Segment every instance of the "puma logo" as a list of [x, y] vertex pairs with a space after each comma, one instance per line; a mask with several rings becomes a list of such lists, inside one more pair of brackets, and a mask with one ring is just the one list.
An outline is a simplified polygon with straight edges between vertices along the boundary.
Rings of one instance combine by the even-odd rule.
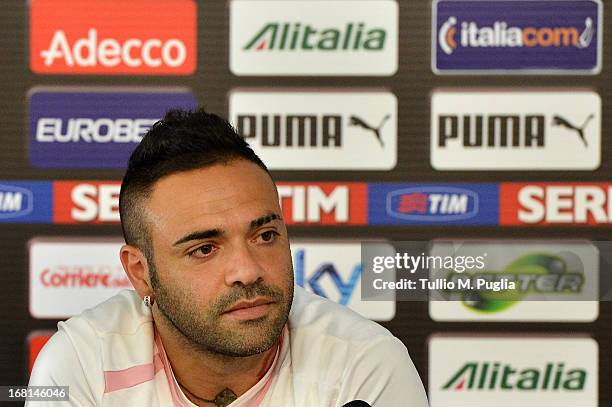
[[567, 128], [567, 129], [575, 131], [586, 147], [588, 146], [584, 133], [584, 131], [589, 122], [594, 118], [594, 114], [590, 114], [585, 121], [581, 127], [577, 127], [572, 124], [567, 120], [560, 116], [556, 115], [553, 117], [553, 121], [552, 126], [559, 126]]
[[360, 118], [356, 116], [350, 116], [349, 126], [357, 126], [369, 131], [373, 132], [375, 136], [380, 143], [382, 147], [384, 147], [384, 143], [381, 136], [380, 132], [386, 121], [391, 117], [387, 114], [380, 123], [378, 127], [373, 127], [368, 124]]

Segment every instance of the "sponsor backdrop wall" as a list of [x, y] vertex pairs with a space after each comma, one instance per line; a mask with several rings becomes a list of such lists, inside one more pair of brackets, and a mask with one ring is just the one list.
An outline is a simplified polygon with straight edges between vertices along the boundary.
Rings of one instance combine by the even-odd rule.
[[[203, 107], [229, 118], [266, 162], [277, 180], [285, 218], [290, 227], [296, 281], [310, 290], [333, 299], [386, 326], [407, 345], [435, 407], [507, 405], [612, 406], [612, 306], [607, 302], [566, 302], [564, 294], [580, 298], [581, 289], [609, 281], [593, 241], [612, 240], [612, 83], [609, 6], [590, 0], [529, 1], [313, 0], [260, 1], [112, 0], [94, 3], [74, 0], [6, 0], [0, 13], [2, 61], [0, 68], [2, 126], [0, 156], [0, 364], [0, 384], [26, 384], [34, 356], [61, 321], [129, 286], [116, 255], [121, 242], [117, 202], [120, 182], [127, 158], [146, 131], [169, 107]], [[496, 255], [498, 271], [515, 272], [517, 264], [557, 261], [537, 273], [563, 280], [571, 289], [554, 291], [552, 303], [517, 303], [503, 310], [494, 301], [475, 303], [378, 302], [361, 300], [361, 241], [378, 241], [380, 253], [393, 253], [392, 241], [433, 241], [481, 239], [464, 250], [485, 247]]]

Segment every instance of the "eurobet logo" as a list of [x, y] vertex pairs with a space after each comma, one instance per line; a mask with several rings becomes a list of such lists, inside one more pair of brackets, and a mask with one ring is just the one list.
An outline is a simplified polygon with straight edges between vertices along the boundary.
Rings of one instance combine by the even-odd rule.
[[29, 152], [30, 162], [35, 166], [41, 168], [125, 168], [130, 155], [147, 131], [171, 108], [194, 109], [198, 102], [190, 92], [185, 90], [163, 91], [152, 89], [111, 91], [107, 90], [70, 90], [60, 91], [48, 89], [34, 89], [29, 96], [29, 108], [30, 130]]
[[497, 222], [497, 187], [493, 184], [470, 185], [466, 184], [369, 184], [369, 224], [493, 224]]
[[395, 167], [397, 160], [397, 100], [394, 94], [386, 92], [368, 92], [340, 91], [336, 92], [276, 91], [267, 92], [249, 91], [237, 91], [230, 94], [230, 116], [239, 133], [246, 139], [254, 150], [272, 170], [389, 170]]
[[36, 318], [62, 319], [78, 314], [84, 310], [92, 307], [125, 289], [131, 289], [132, 285], [124, 272], [118, 257], [119, 250], [123, 242], [118, 240], [98, 239], [86, 240], [41, 238], [29, 241], [30, 277], [30, 314]]
[[451, 241], [437, 240], [432, 242], [429, 254], [433, 256], [474, 256], [486, 254], [485, 267], [480, 271], [455, 271], [451, 269], [430, 270], [430, 280], [444, 279], [458, 286], [476, 287], [479, 280], [495, 283], [514, 282], [516, 289], [496, 292], [489, 290], [460, 290], [453, 292], [446, 290], [435, 291], [439, 300], [429, 301], [429, 314], [434, 321], [547, 321], [590, 322], [596, 319], [599, 313], [599, 250], [593, 243], [586, 241], [498, 240], [483, 240]]
[[435, 73], [476, 73], [480, 72], [519, 73], [596, 73], [601, 69], [602, 3], [594, 0], [578, 0], [492, 1], [472, 0], [462, 1], [438, 0], [433, 3], [433, 33], [432, 65]]
[[277, 184], [279, 197], [285, 223], [289, 225], [367, 225], [367, 185], [363, 183], [291, 183], [281, 182]]
[[598, 226], [608, 226], [612, 224], [612, 183], [501, 183], [500, 188], [500, 225], [511, 226], [525, 225], [536, 226], [569, 225]]
[[230, 70], [237, 75], [393, 75], [397, 68], [398, 7], [395, 1], [383, 0], [313, 2], [305, 0], [265, 1], [232, 0], [230, 7]]
[[598, 343], [591, 338], [547, 336], [522, 338], [509, 336], [487, 337], [456, 337], [437, 335], [429, 339], [429, 398], [431, 407], [462, 406], [487, 407], [494, 405], [501, 407], [513, 407], [517, 405], [540, 405], [560, 407], [596, 407], [598, 403]]
[[[94, 3], [83, 0], [30, 0], [30, 68], [37, 74], [109, 74], [188, 75], [194, 73], [196, 66], [196, 4], [190, 0], [116, 0]], [[146, 18], [142, 17], [146, 9]]]
[[[395, 315], [395, 302], [393, 297], [387, 301], [362, 301], [361, 296], [362, 269], [361, 258], [361, 242], [336, 241], [332, 240], [324, 241], [292, 240], [291, 245], [296, 285], [297, 284], [318, 295], [346, 306], [366, 317], [374, 320], [383, 321], [391, 320]], [[376, 252], [395, 253], [392, 246], [381, 243]], [[393, 280], [393, 275], [384, 277]]]
[[431, 165], [438, 170], [592, 170], [600, 166], [601, 159], [601, 100], [598, 93], [580, 90], [551, 92], [527, 91], [462, 90], [433, 91], [431, 102]]
[[43, 181], [0, 181], [0, 223], [51, 223], [52, 213], [52, 183]]

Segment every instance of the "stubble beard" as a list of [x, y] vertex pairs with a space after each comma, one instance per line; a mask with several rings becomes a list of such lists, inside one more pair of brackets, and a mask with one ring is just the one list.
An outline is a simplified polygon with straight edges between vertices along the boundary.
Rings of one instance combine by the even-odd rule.
[[[291, 265], [288, 271], [287, 287], [282, 288], [258, 282], [249, 286], [235, 286], [229, 293], [219, 297], [204, 311], [200, 310], [189, 294], [178, 289], [172, 290], [166, 285], [161, 285], [154, 263], [149, 261], [150, 278], [156, 304], [160, 312], [185, 339], [198, 350], [230, 357], [248, 357], [267, 351], [277, 342], [290, 313], [293, 296], [293, 271]], [[252, 299], [259, 296], [269, 298], [276, 303], [271, 306], [275, 308], [261, 318], [250, 320], [229, 322], [229, 317], [220, 315], [238, 301]]]

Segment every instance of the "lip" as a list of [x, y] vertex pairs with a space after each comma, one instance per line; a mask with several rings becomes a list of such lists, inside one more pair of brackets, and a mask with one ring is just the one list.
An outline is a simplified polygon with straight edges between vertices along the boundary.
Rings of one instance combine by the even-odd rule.
[[266, 314], [270, 307], [275, 301], [265, 298], [259, 298], [254, 300], [248, 301], [240, 301], [233, 306], [222, 314], [235, 317], [241, 319], [249, 319], [258, 318]]

